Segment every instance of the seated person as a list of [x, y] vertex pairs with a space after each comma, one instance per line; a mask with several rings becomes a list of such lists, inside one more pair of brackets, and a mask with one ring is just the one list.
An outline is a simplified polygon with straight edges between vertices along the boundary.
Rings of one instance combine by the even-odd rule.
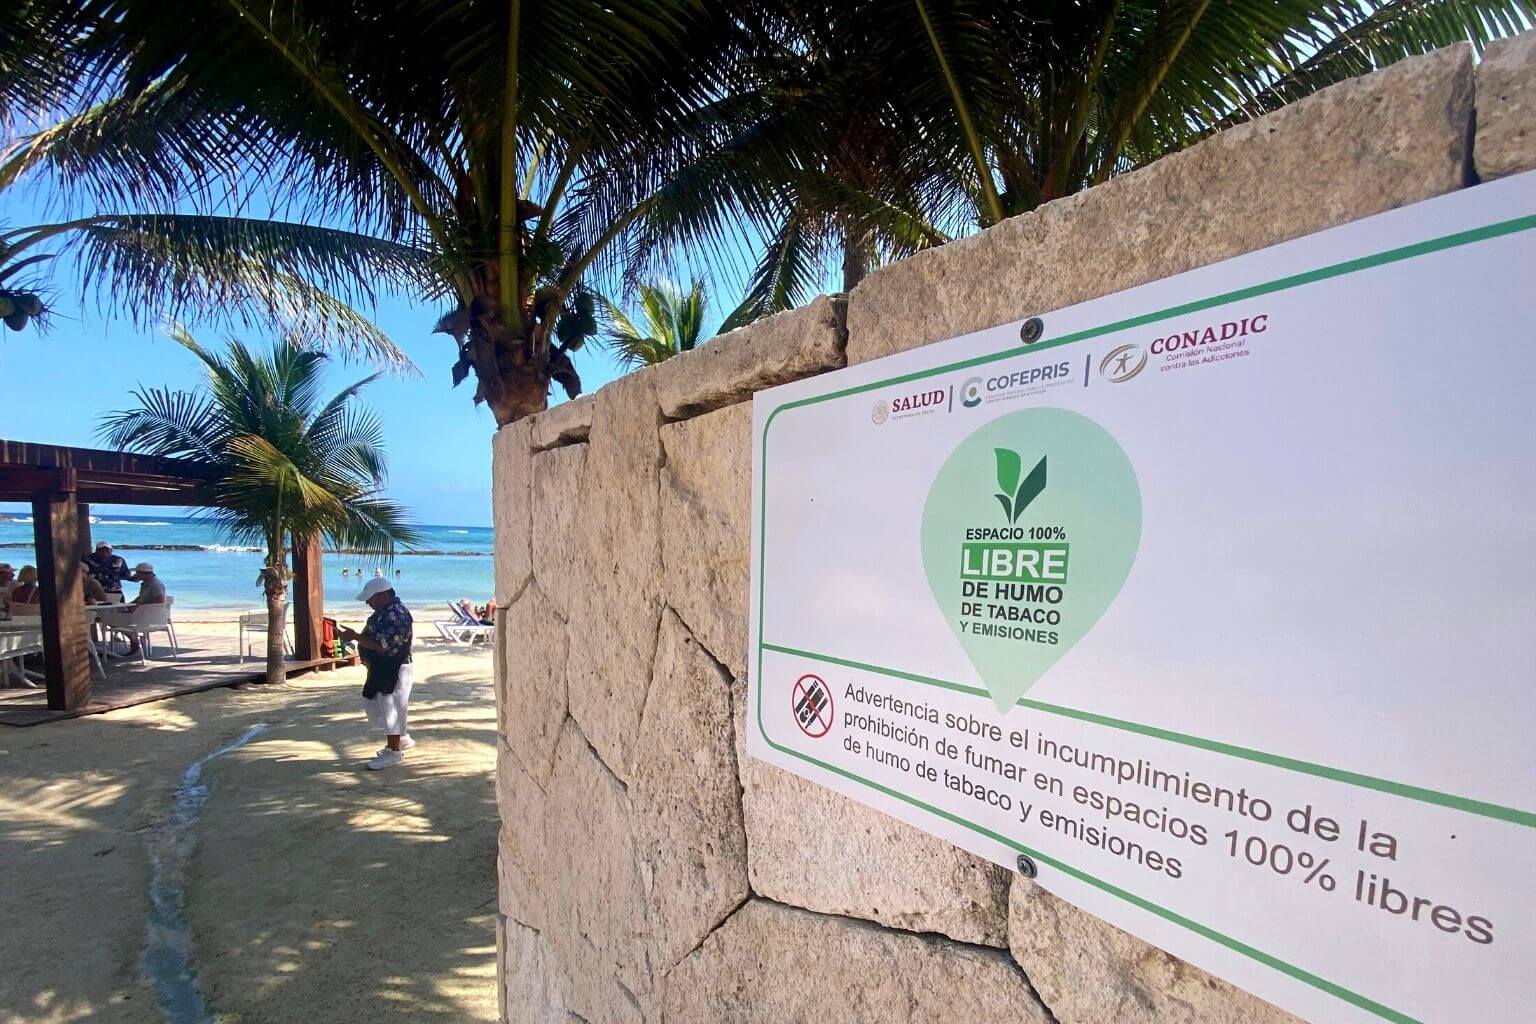
[[38, 582], [38, 570], [33, 566], [27, 565], [22, 567], [15, 583], [10, 592], [9, 602], [12, 606], [19, 605], [40, 605], [40, 588]]
[[487, 600], [486, 604], [482, 607], [476, 609], [476, 614], [480, 622], [485, 625], [494, 625], [497, 606], [493, 598]]
[[[166, 603], [166, 587], [157, 575], [152, 564], [144, 561], [134, 566], [132, 578], [140, 582], [139, 593], [129, 605], [133, 606], [156, 605]], [[140, 646], [137, 634], [131, 634], [129, 654], [137, 654]]]
[[137, 605], [165, 603], [167, 594], [165, 585], [156, 574], [153, 564], [146, 562], [140, 562], [134, 568], [132, 578], [140, 582], [139, 593], [131, 603]]
[[0, 562], [0, 603], [8, 600], [10, 592], [16, 584], [15, 571], [9, 563]]
[[88, 573], [83, 575], [82, 583], [86, 604], [107, 604], [112, 603], [106, 591], [96, 579]]

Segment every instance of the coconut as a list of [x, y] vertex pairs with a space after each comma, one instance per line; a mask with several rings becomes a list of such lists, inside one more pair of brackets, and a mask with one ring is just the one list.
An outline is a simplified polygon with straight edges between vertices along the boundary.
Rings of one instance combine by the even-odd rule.
[[10, 296], [6, 295], [0, 295], [0, 318], [9, 317], [16, 309], [16, 304]]
[[19, 332], [25, 329], [29, 319], [29, 315], [23, 309], [17, 309], [7, 315], [3, 319], [7, 327], [14, 331]]
[[16, 296], [16, 305], [29, 316], [34, 317], [39, 316], [43, 310], [43, 305], [37, 294], [27, 293]]

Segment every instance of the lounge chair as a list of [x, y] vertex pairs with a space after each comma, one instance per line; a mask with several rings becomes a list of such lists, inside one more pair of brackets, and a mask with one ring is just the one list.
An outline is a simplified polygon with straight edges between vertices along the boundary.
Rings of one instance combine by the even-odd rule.
[[452, 616], [451, 620], [433, 620], [433, 625], [445, 641], [458, 646], [472, 646], [478, 641], [491, 643], [495, 627], [481, 623], [465, 613], [463, 609], [455, 602], [449, 602], [448, 606]]

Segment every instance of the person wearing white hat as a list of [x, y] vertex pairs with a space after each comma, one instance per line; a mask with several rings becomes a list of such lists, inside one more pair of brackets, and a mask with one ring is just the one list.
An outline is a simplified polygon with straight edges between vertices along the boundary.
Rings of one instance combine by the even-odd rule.
[[133, 567], [133, 578], [140, 583], [139, 592], [132, 603], [136, 605], [155, 604], [162, 604], [166, 602], [167, 592], [164, 582], [157, 576], [154, 566], [148, 562], [141, 562]]
[[112, 545], [105, 541], [96, 543], [93, 554], [82, 557], [82, 561], [88, 574], [94, 578], [108, 594], [121, 594], [123, 580], [131, 580], [135, 578], [123, 558], [113, 553]]
[[412, 682], [411, 650], [413, 635], [413, 621], [410, 613], [396, 594], [390, 581], [376, 577], [366, 583], [357, 597], [373, 610], [361, 633], [348, 627], [339, 628], [336, 637], [345, 642], [356, 642], [367, 670], [363, 698], [369, 721], [386, 734], [386, 744], [366, 766], [371, 770], [379, 770], [403, 763], [405, 751], [415, 745], [407, 730], [407, 714]]
[[[129, 605], [136, 606], [165, 604], [168, 597], [165, 583], [158, 577], [152, 564], [148, 562], [141, 562], [134, 566], [130, 578], [140, 583], [139, 593]], [[130, 633], [130, 641], [129, 654], [136, 654], [139, 650], [139, 641], [137, 633]]]

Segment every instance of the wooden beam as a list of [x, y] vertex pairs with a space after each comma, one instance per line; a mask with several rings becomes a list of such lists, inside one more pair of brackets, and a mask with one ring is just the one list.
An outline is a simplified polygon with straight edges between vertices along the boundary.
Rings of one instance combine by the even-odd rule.
[[83, 567], [80, 558], [80, 530], [79, 507], [72, 494], [56, 494], [36, 497], [33, 502], [34, 533], [37, 552], [48, 707], [53, 710], [73, 710], [89, 704], [92, 692], [91, 670], [86, 647], [87, 631], [84, 612]]
[[86, 502], [77, 502], [77, 509], [80, 537], [80, 555], [84, 557], [93, 553], [92, 536], [90, 514], [90, 505]]
[[321, 537], [317, 533], [309, 538], [293, 538], [293, 577], [291, 586], [294, 612], [294, 650], [298, 660], [307, 661], [324, 657], [329, 653], [321, 650], [323, 639], [324, 594]]
[[15, 493], [27, 495], [27, 501], [37, 495], [72, 493], [78, 489], [76, 470], [68, 468], [13, 466], [0, 465], [0, 493]]

